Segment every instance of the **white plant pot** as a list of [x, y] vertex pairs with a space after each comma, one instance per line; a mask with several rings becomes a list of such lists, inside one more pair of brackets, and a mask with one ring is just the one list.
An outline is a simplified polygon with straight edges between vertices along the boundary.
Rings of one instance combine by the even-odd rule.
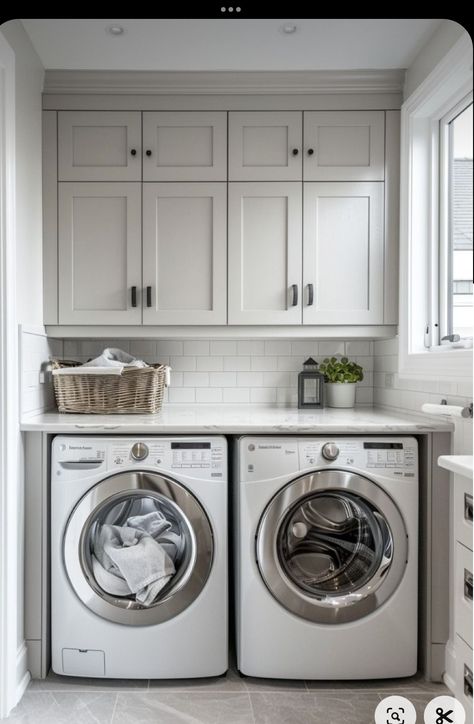
[[329, 407], [342, 408], [352, 408], [355, 404], [355, 399], [356, 383], [331, 383], [327, 382], [325, 385], [326, 400]]

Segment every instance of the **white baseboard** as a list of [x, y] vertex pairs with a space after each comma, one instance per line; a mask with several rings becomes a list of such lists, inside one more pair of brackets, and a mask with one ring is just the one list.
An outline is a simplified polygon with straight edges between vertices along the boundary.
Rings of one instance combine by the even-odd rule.
[[27, 688], [31, 678], [30, 672], [28, 671], [27, 664], [27, 646], [25, 640], [17, 650], [16, 671], [16, 704], [20, 701]]
[[446, 685], [453, 695], [455, 695], [455, 690], [456, 686], [455, 681], [456, 655], [455, 649], [450, 639], [446, 647], [446, 657], [445, 662], [446, 666], [445, 671], [443, 676], [443, 680]]

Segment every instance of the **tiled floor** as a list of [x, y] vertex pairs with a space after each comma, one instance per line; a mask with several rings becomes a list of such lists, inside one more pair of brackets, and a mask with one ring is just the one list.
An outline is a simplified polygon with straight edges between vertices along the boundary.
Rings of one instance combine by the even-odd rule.
[[51, 673], [46, 680], [32, 681], [20, 704], [15, 708], [7, 721], [17, 724], [139, 724], [147, 722], [164, 724], [373, 724], [375, 707], [381, 699], [394, 693], [409, 697], [414, 704], [418, 713], [417, 721], [423, 722], [423, 709], [430, 699], [436, 696], [449, 693], [443, 685], [426, 683], [420, 676], [408, 679], [353, 682], [288, 681], [242, 678], [231, 669], [224, 677], [195, 680], [132, 680], [124, 681], [59, 677]]

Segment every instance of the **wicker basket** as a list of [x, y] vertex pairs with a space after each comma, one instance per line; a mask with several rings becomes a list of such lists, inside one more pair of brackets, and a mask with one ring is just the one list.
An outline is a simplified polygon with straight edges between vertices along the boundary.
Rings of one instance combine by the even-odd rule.
[[[155, 364], [145, 368], [125, 368], [121, 375], [101, 375], [87, 374], [53, 375], [53, 382], [57, 405], [60, 412], [102, 414], [135, 413], [156, 413], [161, 409], [165, 384], [165, 365]], [[52, 370], [81, 365], [77, 362], [52, 360]]]

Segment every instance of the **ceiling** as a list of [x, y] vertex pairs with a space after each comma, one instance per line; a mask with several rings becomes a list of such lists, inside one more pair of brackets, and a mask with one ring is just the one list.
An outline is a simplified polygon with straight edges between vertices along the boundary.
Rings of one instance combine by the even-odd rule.
[[[211, 71], [288, 70], [346, 70], [407, 68], [442, 21], [434, 19], [263, 19], [115, 19], [26, 19], [22, 22], [43, 64], [46, 69], [99, 70]], [[105, 31], [112, 25], [120, 25], [125, 29], [122, 35], [116, 37]], [[296, 24], [296, 32], [286, 35], [281, 28], [287, 23]]]

